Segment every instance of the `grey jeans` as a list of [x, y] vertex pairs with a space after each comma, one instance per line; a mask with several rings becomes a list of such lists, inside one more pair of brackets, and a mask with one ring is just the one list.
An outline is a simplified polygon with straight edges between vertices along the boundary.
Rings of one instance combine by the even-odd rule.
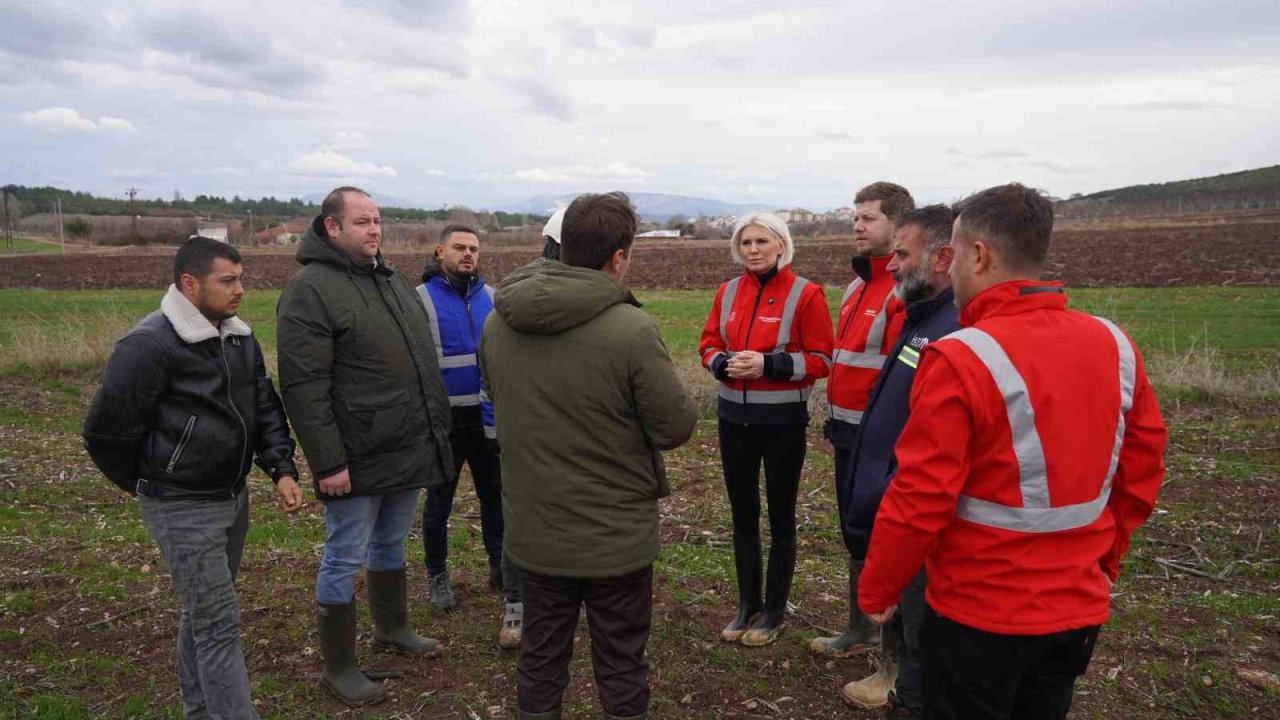
[[138, 496], [143, 522], [161, 550], [175, 590], [182, 603], [177, 644], [178, 668], [185, 717], [213, 720], [255, 720], [259, 718], [251, 702], [240, 634], [240, 614], [233, 583], [241, 560], [248, 524], [248, 493], [246, 488], [233, 499], [162, 499]]

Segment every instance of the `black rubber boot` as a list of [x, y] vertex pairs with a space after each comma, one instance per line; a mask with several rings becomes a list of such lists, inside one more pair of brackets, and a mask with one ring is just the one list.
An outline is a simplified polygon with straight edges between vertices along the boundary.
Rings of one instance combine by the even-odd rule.
[[762, 564], [760, 539], [758, 535], [748, 535], [735, 532], [733, 536], [734, 555], [737, 577], [739, 600], [738, 615], [721, 631], [721, 639], [727, 642], [738, 642], [762, 609]]
[[386, 696], [382, 686], [371, 681], [362, 673], [356, 662], [356, 612], [354, 602], [343, 604], [317, 604], [317, 616], [320, 645], [324, 665], [321, 675], [322, 682], [339, 700], [353, 707], [381, 702]]
[[765, 596], [764, 612], [758, 621], [743, 635], [741, 641], [744, 646], [762, 646], [773, 642], [781, 633], [785, 625], [786, 610], [793, 577], [796, 559], [796, 537], [774, 539], [771, 544], [768, 562]]
[[405, 569], [378, 571], [369, 570], [367, 574], [370, 607], [374, 625], [374, 647], [380, 649], [387, 649], [407, 654], [431, 657], [440, 654], [441, 648], [438, 641], [415, 634], [409, 627], [407, 609], [407, 585]]
[[551, 711], [540, 713], [530, 713], [522, 710], [518, 710], [518, 720], [561, 720], [562, 714], [561, 708], [557, 708]]
[[502, 593], [505, 590], [504, 577], [501, 557], [489, 558], [488, 587], [490, 591]]

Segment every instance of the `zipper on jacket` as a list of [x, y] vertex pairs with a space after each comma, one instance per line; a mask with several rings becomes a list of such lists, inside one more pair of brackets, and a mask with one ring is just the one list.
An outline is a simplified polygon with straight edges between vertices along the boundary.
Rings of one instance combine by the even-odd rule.
[[[744, 349], [749, 349], [749, 343], [750, 337], [758, 311], [759, 306], [762, 298], [765, 286], [762, 282], [758, 288], [757, 296], [754, 302], [752, 313], [750, 317], [744, 342]], [[750, 380], [743, 380], [743, 392], [744, 419], [747, 415], [747, 394]], [[744, 425], [749, 425], [749, 422], [744, 422]]]
[[[244, 460], [248, 442], [247, 425], [235, 405], [234, 397], [232, 393], [232, 376], [226, 356], [225, 348], [220, 347], [219, 352], [226, 375], [226, 392], [229, 405], [240, 423], [242, 434], [242, 446], [237, 467], [238, 473], [244, 470]], [[240, 479], [238, 475], [232, 479], [232, 483], [228, 490], [232, 495], [236, 484]]]
[[[837, 341], [841, 338], [856, 315], [858, 315], [851, 310], [849, 316], [845, 321], [837, 336]], [[857, 299], [855, 301], [854, 309], [856, 309], [864, 297], [869, 286], [869, 282], [864, 282], [862, 287], [859, 291]]]
[[166, 467], [166, 473], [172, 475], [176, 465], [181, 455], [192, 436], [197, 420], [197, 415], [190, 415], [179, 441], [174, 450]]

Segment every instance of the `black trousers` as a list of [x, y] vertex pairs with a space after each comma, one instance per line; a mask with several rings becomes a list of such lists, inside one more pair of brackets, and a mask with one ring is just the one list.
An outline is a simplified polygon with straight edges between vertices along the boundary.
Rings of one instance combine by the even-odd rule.
[[450, 439], [456, 466], [454, 475], [449, 483], [427, 488], [423, 517], [423, 539], [428, 575], [437, 575], [446, 569], [448, 551], [447, 526], [464, 461], [470, 468], [480, 507], [483, 544], [491, 563], [498, 563], [501, 558], [504, 527], [501, 502], [500, 458], [491, 451], [480, 427], [451, 433]]
[[629, 717], [647, 712], [649, 697], [645, 651], [651, 624], [653, 571], [651, 565], [620, 577], [591, 579], [548, 576], [526, 570], [523, 574], [524, 612], [522, 645], [517, 670], [518, 706], [525, 713], [545, 713], [560, 707], [563, 693], [569, 683], [569, 669], [580, 606], [586, 606], [595, 681], [603, 710], [614, 716]]
[[1063, 720], [1069, 710], [1076, 680], [1088, 667], [1100, 627], [1094, 626], [1044, 635], [1028, 636], [1007, 635], [985, 632], [950, 620], [927, 606], [921, 634], [922, 673], [925, 717], [931, 720]]
[[864, 561], [866, 556], [867, 544], [865, 540], [853, 537], [847, 530], [845, 519], [848, 515], [847, 499], [853, 497], [851, 486], [853, 482], [851, 463], [853, 452], [852, 447], [843, 447], [839, 445], [834, 445], [835, 484], [838, 509], [838, 517], [843, 541], [847, 550], [854, 560]]
[[726, 487], [731, 506], [734, 533], [758, 536], [761, 508], [759, 486], [760, 470], [763, 463], [770, 530], [773, 541], [794, 538], [796, 534], [795, 512], [798, 487], [805, 455], [807, 425], [740, 425], [723, 421], [719, 422], [719, 437]]

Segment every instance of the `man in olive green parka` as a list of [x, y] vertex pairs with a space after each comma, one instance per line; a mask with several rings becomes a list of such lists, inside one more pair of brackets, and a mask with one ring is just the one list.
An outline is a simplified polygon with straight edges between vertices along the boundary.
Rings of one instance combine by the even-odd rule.
[[385, 692], [355, 665], [355, 574], [366, 565], [375, 644], [419, 656], [439, 653], [438, 642], [414, 634], [408, 627], [404, 542], [417, 512], [419, 489], [448, 481], [452, 464], [449, 437], [450, 411], [425, 310], [409, 280], [386, 264], [380, 252], [381, 218], [374, 201], [359, 188], [343, 187], [330, 192], [299, 246], [296, 257], [303, 267], [283, 291], [278, 304], [278, 358], [281, 392], [290, 419], [310, 465], [318, 498], [325, 504], [326, 542], [315, 589], [325, 685], [346, 704], [359, 705], [382, 700]]
[[484, 325], [480, 364], [503, 436], [502, 461], [505, 548], [511, 560], [525, 571], [522, 655], [517, 669], [520, 718], [559, 718], [579, 606], [585, 603], [599, 695], [607, 718], [642, 718], [648, 710], [645, 651], [652, 613], [652, 566], [659, 549], [658, 499], [670, 493], [661, 454], [688, 441], [698, 420], [695, 405], [679, 380], [655, 324], [620, 280], [629, 265], [637, 218], [625, 194], [579, 196], [566, 210], [561, 240], [563, 262], [541, 260], [510, 273], [495, 290], [494, 311]]

